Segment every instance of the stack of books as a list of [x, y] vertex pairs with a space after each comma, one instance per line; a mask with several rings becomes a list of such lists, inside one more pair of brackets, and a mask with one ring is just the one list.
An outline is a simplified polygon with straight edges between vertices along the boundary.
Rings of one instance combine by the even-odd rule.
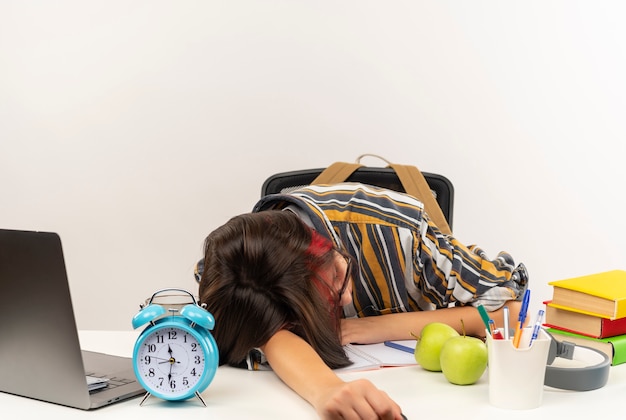
[[554, 338], [560, 341], [568, 341], [578, 345], [594, 348], [603, 352], [611, 359], [613, 365], [626, 363], [626, 271], [618, 270], [550, 282], [548, 284], [553, 286], [553, 296], [551, 301], [545, 302], [546, 310], [545, 325]]

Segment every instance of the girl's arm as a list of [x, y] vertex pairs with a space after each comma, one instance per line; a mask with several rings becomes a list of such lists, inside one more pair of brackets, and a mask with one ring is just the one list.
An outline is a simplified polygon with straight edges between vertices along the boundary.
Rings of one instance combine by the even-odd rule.
[[[343, 319], [341, 327], [343, 344], [352, 343], [366, 344], [382, 342], [388, 340], [396, 340], [413, 339], [411, 333], [419, 336], [423, 327], [430, 322], [443, 322], [455, 328], [458, 332], [462, 334], [461, 319], [463, 320], [466, 335], [481, 337], [485, 337], [485, 326], [476, 308], [469, 306], [433, 310], [391, 314], [361, 318]], [[522, 303], [518, 301], [509, 301], [504, 305], [509, 307], [510, 313], [509, 325], [513, 329], [517, 322], [518, 314]], [[497, 327], [502, 328], [503, 324], [502, 307], [499, 310], [489, 313], [490, 318], [494, 319]]]
[[400, 407], [389, 398], [387, 394], [375, 387], [371, 382], [362, 379], [350, 382], [344, 382], [329, 368], [325, 364], [309, 344], [295, 334], [285, 330], [281, 330], [274, 335], [262, 348], [269, 363], [275, 373], [292, 389], [311, 404], [323, 419], [357, 418], [402, 419]]

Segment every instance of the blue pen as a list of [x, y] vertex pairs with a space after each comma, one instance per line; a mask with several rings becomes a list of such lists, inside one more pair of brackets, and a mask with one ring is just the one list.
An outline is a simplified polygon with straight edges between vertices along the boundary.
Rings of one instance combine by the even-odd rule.
[[532, 344], [532, 343], [538, 336], [544, 314], [544, 310], [540, 309], [538, 312], [536, 320], [534, 325], [531, 339], [529, 343], [529, 348]]
[[385, 346], [399, 350], [409, 353], [413, 354], [415, 350], [415, 349], [392, 341], [385, 341], [384, 344]]
[[527, 289], [525, 292], [522, 303], [522, 306], [519, 313], [518, 321], [515, 332], [513, 340], [513, 344], [515, 348], [519, 348], [519, 342], [521, 338], [522, 330], [526, 317], [530, 300], [530, 289]]
[[527, 289], [525, 292], [519, 316], [519, 322], [523, 325], [525, 321], [527, 314], [530, 301], [530, 289]]

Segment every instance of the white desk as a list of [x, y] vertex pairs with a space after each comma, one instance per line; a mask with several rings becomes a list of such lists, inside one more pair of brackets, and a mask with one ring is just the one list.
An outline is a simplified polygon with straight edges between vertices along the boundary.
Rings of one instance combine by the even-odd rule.
[[[220, 367], [211, 385], [202, 394], [208, 407], [204, 407], [195, 399], [177, 403], [167, 402], [151, 397], [143, 406], [139, 407], [140, 397], [89, 412], [0, 393], [0, 410], [3, 418], [33, 419], [37, 418], [90, 419], [148, 419], [152, 420], [177, 418], [212, 419], [317, 419], [316, 414], [312, 407], [287, 387], [271, 372], [254, 372], [226, 367]], [[367, 378], [389, 394], [401, 407], [409, 420], [424, 418], [458, 418], [471, 413], [471, 418], [507, 420], [511, 419], [546, 418], [553, 416], [560, 418], [592, 418], [600, 413], [620, 412], [624, 409], [622, 400], [626, 387], [626, 364], [611, 368], [608, 385], [598, 390], [586, 392], [563, 391], [546, 388], [542, 407], [532, 410], [512, 411], [491, 407], [488, 401], [488, 386], [486, 373], [477, 384], [469, 386], [456, 386], [448, 383], [441, 373], [426, 372], [418, 366], [402, 368], [389, 368], [373, 371], [341, 374], [344, 379]], [[137, 332], [82, 331], [80, 337], [84, 349], [126, 356], [130, 357]], [[511, 397], [515, 397], [515, 390], [511, 389]]]

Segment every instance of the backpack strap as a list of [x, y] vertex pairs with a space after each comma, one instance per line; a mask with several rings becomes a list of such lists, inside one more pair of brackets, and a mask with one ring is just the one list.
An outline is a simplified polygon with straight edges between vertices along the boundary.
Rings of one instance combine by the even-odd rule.
[[451, 230], [440, 207], [432, 193], [431, 189], [422, 173], [417, 167], [411, 165], [392, 164], [388, 165], [396, 172], [407, 194], [420, 199], [423, 203], [426, 211], [429, 216], [437, 226], [441, 232], [447, 235], [451, 235]]
[[319, 174], [310, 184], [331, 184], [344, 182], [359, 168], [365, 166], [360, 163], [361, 158], [365, 156], [371, 156], [376, 157], [386, 162], [396, 173], [406, 193], [420, 200], [424, 205], [425, 211], [437, 226], [441, 232], [447, 235], [451, 235], [451, 230], [440, 207], [432, 193], [431, 189], [423, 175], [416, 166], [408, 165], [394, 164], [379, 156], [366, 154], [358, 157], [356, 163], [338, 162], [333, 163]]
[[311, 183], [312, 185], [321, 184], [331, 184], [340, 183], [346, 181], [348, 177], [360, 167], [364, 166], [359, 163], [335, 162], [320, 173]]

